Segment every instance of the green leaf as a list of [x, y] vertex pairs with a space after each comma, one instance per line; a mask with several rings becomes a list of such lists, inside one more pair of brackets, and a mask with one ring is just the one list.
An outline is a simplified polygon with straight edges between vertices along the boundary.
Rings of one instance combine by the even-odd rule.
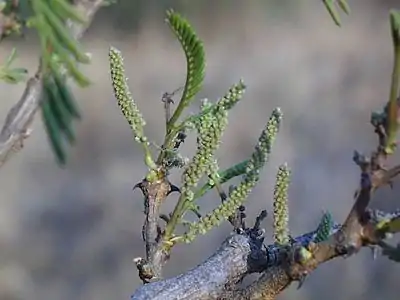
[[53, 78], [51, 78], [49, 83], [45, 84], [45, 91], [48, 95], [48, 100], [50, 104], [50, 108], [51, 112], [54, 116], [56, 123], [56, 129], [59, 134], [63, 134], [67, 138], [69, 143], [73, 144], [75, 141], [75, 135], [72, 128], [72, 121], [73, 117], [71, 116], [69, 112], [66, 108], [62, 100], [61, 94], [58, 87], [55, 83]]
[[44, 92], [42, 93], [41, 112], [42, 118], [47, 134], [47, 136], [58, 163], [61, 166], [65, 165], [66, 161], [66, 153], [63, 144], [62, 136], [61, 136], [56, 118], [52, 111], [50, 103], [51, 103], [50, 95], [46, 92], [47, 88], [45, 86], [47, 82], [44, 82]]
[[88, 56], [80, 49], [80, 45], [76, 39], [71, 36], [71, 34], [65, 25], [65, 20], [61, 19], [56, 13], [48, 4], [43, 1], [39, 1], [38, 3], [41, 4], [39, 7], [41, 11], [40, 11], [49, 27], [49, 36], [54, 36], [52, 44], [53, 48], [56, 45], [64, 47], [69, 53], [73, 55], [78, 62], [87, 64], [91, 61]]
[[0, 79], [4, 80], [7, 83], [12, 84], [16, 84], [24, 80], [28, 72], [27, 69], [21, 68], [14, 68], [16, 69], [6, 70], [0, 70]]
[[186, 56], [187, 68], [187, 73], [185, 85], [181, 99], [178, 106], [168, 123], [169, 130], [173, 126], [178, 119], [184, 109], [188, 106], [190, 102], [197, 93], [201, 89], [205, 74], [205, 55], [203, 45], [188, 21], [172, 10], [168, 10], [167, 13], [167, 18], [166, 20], [172, 30], [180, 42]]
[[400, 11], [392, 10], [390, 12], [390, 16], [391, 30], [393, 41], [395, 45], [399, 46], [400, 42]]
[[65, 166], [67, 156], [65, 147], [68, 145], [74, 145], [76, 138], [73, 128], [73, 120], [81, 118], [76, 106], [75, 100], [66, 83], [64, 78], [57, 74], [47, 74], [43, 80], [43, 89], [41, 107], [42, 117], [49, 141], [58, 164], [61, 166]]
[[[80, 24], [85, 21], [68, 1], [64, 0], [31, 0], [30, 3], [34, 12], [34, 16], [28, 20], [29, 26], [35, 27], [38, 32], [41, 43], [42, 53], [42, 67], [44, 73], [50, 72], [55, 73], [60, 72], [60, 68], [65, 68], [68, 73], [79, 86], [84, 87], [89, 85], [90, 81], [78, 68], [78, 63], [84, 63], [86, 64], [90, 62], [90, 58], [81, 48], [80, 44], [70, 33], [65, 24], [67, 19]], [[54, 57], [57, 57], [57, 63], [54, 63]]]
[[350, 14], [350, 8], [346, 0], [338, 0], [340, 1], [334, 0], [323, 0], [323, 2], [331, 17], [336, 25], [340, 27], [341, 25], [341, 21], [340, 16], [337, 10], [336, 5], [336, 1], [338, 5], [347, 15]]
[[50, 7], [55, 14], [60, 18], [64, 20], [69, 19], [81, 24], [85, 24], [88, 20], [83, 16], [68, 2], [64, 0], [51, 0], [53, 1], [49, 1], [49, 3]]
[[66, 83], [64, 78], [62, 78], [62, 76], [58, 74], [54, 74], [54, 83], [56, 84], [58, 92], [60, 97], [59, 98], [60, 100], [63, 104], [65, 108], [69, 113], [72, 116], [76, 119], [81, 119], [81, 114], [77, 105], [76, 100]]
[[338, 3], [339, 7], [348, 15], [350, 14], [350, 8], [348, 4], [345, 0], [339, 0]]
[[27, 69], [23, 68], [11, 68], [11, 64], [13, 63], [16, 58], [17, 53], [15, 48], [13, 48], [4, 65], [0, 67], [0, 79], [10, 84], [15, 84], [20, 82], [24, 80], [28, 72]]
[[390, 14], [391, 33], [393, 41], [394, 55], [393, 69], [392, 73], [390, 93], [388, 104], [385, 109], [387, 116], [387, 125], [386, 123], [387, 137], [385, 143], [385, 152], [388, 154], [393, 154], [396, 148], [396, 143], [398, 128], [399, 127], [398, 114], [399, 107], [398, 101], [398, 97], [400, 82], [400, 13], [397, 11], [391, 9]]

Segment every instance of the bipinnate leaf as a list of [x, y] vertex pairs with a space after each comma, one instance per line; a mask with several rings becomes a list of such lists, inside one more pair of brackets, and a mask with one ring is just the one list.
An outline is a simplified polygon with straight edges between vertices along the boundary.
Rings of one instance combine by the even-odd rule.
[[202, 41], [197, 36], [192, 27], [187, 20], [172, 10], [167, 11], [167, 16], [166, 20], [172, 30], [180, 42], [186, 57], [187, 69], [186, 80], [181, 99], [177, 107], [170, 120], [168, 125], [171, 126], [177, 121], [183, 110], [188, 106], [190, 102], [197, 93], [201, 89], [205, 73], [205, 55]]

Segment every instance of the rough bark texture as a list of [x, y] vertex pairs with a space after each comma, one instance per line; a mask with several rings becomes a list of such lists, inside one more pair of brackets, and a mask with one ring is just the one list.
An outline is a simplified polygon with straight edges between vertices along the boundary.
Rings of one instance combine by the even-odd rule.
[[160, 299], [175, 299], [179, 300], [188, 299], [222, 299], [221, 297], [229, 288], [229, 284], [235, 284], [240, 281], [244, 275], [250, 272], [250, 262], [251, 254], [257, 256], [257, 249], [252, 250], [254, 243], [249, 236], [236, 234], [227, 238], [218, 250], [208, 259], [203, 263], [191, 270], [183, 274], [173, 278], [147, 284], [139, 288], [131, 298], [137, 300], [152, 299], [156, 300]]

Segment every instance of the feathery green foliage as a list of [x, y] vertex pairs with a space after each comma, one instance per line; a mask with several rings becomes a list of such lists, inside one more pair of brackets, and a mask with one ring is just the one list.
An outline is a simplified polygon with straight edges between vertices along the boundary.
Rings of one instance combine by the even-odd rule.
[[348, 16], [350, 13], [350, 8], [346, 0], [323, 0], [323, 2], [327, 9], [331, 17], [336, 25], [340, 27], [341, 25], [341, 19], [339, 14], [335, 6], [336, 4], [337, 3], [341, 10], [343, 10]]
[[334, 221], [332, 216], [327, 210], [323, 215], [317, 228], [316, 233], [314, 240], [315, 243], [319, 243], [325, 241], [330, 236], [332, 229], [334, 225]]
[[[74, 120], [80, 119], [80, 114], [75, 100], [72, 93], [67, 85], [67, 79], [71, 78], [81, 86], [86, 86], [90, 83], [89, 79], [78, 70], [77, 63], [90, 63], [89, 56], [83, 52], [77, 40], [73, 38], [66, 25], [67, 20], [83, 25], [86, 21], [67, 0], [31, 0], [27, 1], [7, 1], [1, 13], [8, 15], [12, 26], [5, 32], [1, 38], [6, 37], [13, 33], [19, 33], [21, 28], [26, 26], [35, 28], [39, 36], [42, 51], [39, 75], [42, 79], [42, 98], [40, 104], [41, 114], [50, 145], [57, 161], [60, 166], [64, 166], [66, 162], [66, 144], [73, 145], [75, 141], [75, 134], [72, 127]], [[10, 64], [15, 59], [15, 52], [13, 52], [5, 66], [0, 69], [0, 78], [10, 83], [16, 83], [23, 80], [27, 70], [19, 68], [11, 68]]]
[[144, 130], [145, 122], [132, 96], [127, 83], [127, 80], [124, 69], [123, 58], [119, 50], [115, 48], [111, 47], [109, 53], [109, 57], [111, 76], [112, 84], [119, 108], [131, 127], [135, 140], [142, 145], [145, 155], [145, 164], [151, 169], [156, 169], [156, 166], [153, 160], [149, 147], [149, 143], [147, 138], [144, 134]]
[[167, 11], [167, 16], [166, 20], [169, 25], [181, 44], [186, 57], [187, 69], [186, 81], [181, 99], [177, 107], [170, 120], [168, 120], [167, 131], [170, 131], [184, 110], [190, 103], [193, 98], [198, 92], [201, 89], [204, 77], [205, 69], [205, 57], [203, 44], [196, 34], [187, 20], [172, 10]]
[[90, 80], [78, 70], [77, 63], [89, 64], [90, 60], [89, 56], [81, 50], [80, 45], [76, 39], [72, 37], [66, 26], [66, 21], [69, 20], [83, 25], [87, 21], [65, 0], [31, 0], [31, 3], [34, 15], [29, 21], [29, 25], [37, 29], [41, 43], [42, 51], [42, 68], [45, 73], [50, 72], [54, 74], [58, 74], [65, 70], [74, 81], [81, 86], [84, 87], [90, 84]]
[[188, 129], [192, 129], [193, 122], [181, 122], [178, 126], [176, 123], [183, 112], [190, 104], [196, 93], [200, 90], [204, 78], [205, 66], [205, 56], [202, 42], [197, 36], [195, 32], [187, 20], [172, 10], [168, 10], [166, 21], [175, 35], [179, 40], [185, 54], [187, 66], [187, 71], [186, 80], [182, 96], [177, 107], [170, 118], [168, 111], [166, 123], [166, 135], [160, 152], [156, 161], [157, 165], [168, 166], [172, 167], [177, 166], [181, 167], [185, 165], [179, 156], [175, 147], [176, 143], [180, 134], [184, 132]]
[[4, 64], [0, 66], [0, 80], [2, 80], [10, 84], [16, 84], [24, 80], [25, 79], [28, 72], [27, 69], [23, 68], [15, 68], [11, 67], [12, 64], [16, 58], [16, 50], [14, 47], [11, 53]]
[[90, 80], [78, 68], [79, 63], [86, 64], [90, 63], [90, 56], [82, 50], [80, 44], [71, 34], [66, 25], [67, 21], [83, 25], [86, 23], [86, 19], [75, 9], [69, 1], [65, 0], [30, 0], [29, 2], [33, 15], [27, 19], [28, 26], [36, 29], [38, 33], [40, 41], [42, 54], [41, 59], [41, 70], [43, 78], [43, 98], [41, 102], [41, 111], [42, 117], [49, 141], [55, 155], [56, 160], [60, 166], [64, 166], [66, 162], [66, 144], [73, 145], [75, 141], [75, 135], [72, 128], [74, 120], [80, 119], [80, 114], [78, 110], [76, 102], [72, 93], [67, 85], [67, 79], [72, 78], [79, 86], [84, 87], [89, 86]]
[[230, 193], [227, 199], [219, 205], [219, 206], [196, 222], [190, 224], [189, 228], [182, 238], [183, 242], [190, 243], [200, 234], [204, 234], [213, 228], [216, 227], [233, 215], [238, 208], [245, 201], [252, 190], [258, 182], [260, 171], [268, 160], [269, 156], [271, 152], [273, 143], [279, 130], [282, 117], [282, 113], [278, 107], [273, 112], [265, 128], [262, 132], [254, 151], [246, 167], [246, 172], [241, 181]]
[[41, 106], [41, 113], [49, 141], [56, 158], [57, 163], [61, 166], [65, 166], [67, 157], [65, 147], [64, 137], [71, 146], [75, 143], [76, 137], [72, 126], [73, 120], [79, 120], [81, 116], [76, 103], [75, 99], [66, 82], [66, 77], [59, 74], [46, 74], [43, 78], [43, 86]]
[[288, 164], [284, 164], [279, 167], [276, 177], [276, 182], [274, 192], [273, 212], [274, 220], [274, 238], [276, 244], [285, 245], [289, 244], [289, 224], [288, 226], [289, 219], [288, 196], [288, 191], [290, 180], [290, 170], [287, 165]]

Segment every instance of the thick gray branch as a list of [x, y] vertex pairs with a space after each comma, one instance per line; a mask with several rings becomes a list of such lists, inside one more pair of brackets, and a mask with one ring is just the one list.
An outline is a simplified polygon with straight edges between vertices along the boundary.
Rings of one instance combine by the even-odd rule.
[[[36, 75], [28, 80], [25, 90], [20, 100], [12, 107], [8, 113], [0, 134], [0, 168], [11, 155], [22, 148], [24, 140], [29, 136], [30, 131], [30, 127], [40, 103], [42, 86], [41, 81], [41, 75], [39, 70]], [[80, 26], [73, 24], [69, 24], [69, 27], [74, 37], [80, 38], [89, 26], [96, 12], [101, 6], [103, 4], [103, 0], [81, 0], [75, 1], [75, 5], [80, 12], [87, 17], [88, 23], [84, 26]]]
[[258, 268], [251, 263], [260, 259], [262, 250], [255, 246], [255, 244], [248, 235], [244, 235], [234, 234], [227, 238], [217, 251], [203, 263], [191, 270], [183, 274], [176, 277], [143, 285], [135, 291], [131, 298], [135, 300], [180, 300], [225, 299], [225, 296], [230, 289], [235, 287], [245, 275]]

